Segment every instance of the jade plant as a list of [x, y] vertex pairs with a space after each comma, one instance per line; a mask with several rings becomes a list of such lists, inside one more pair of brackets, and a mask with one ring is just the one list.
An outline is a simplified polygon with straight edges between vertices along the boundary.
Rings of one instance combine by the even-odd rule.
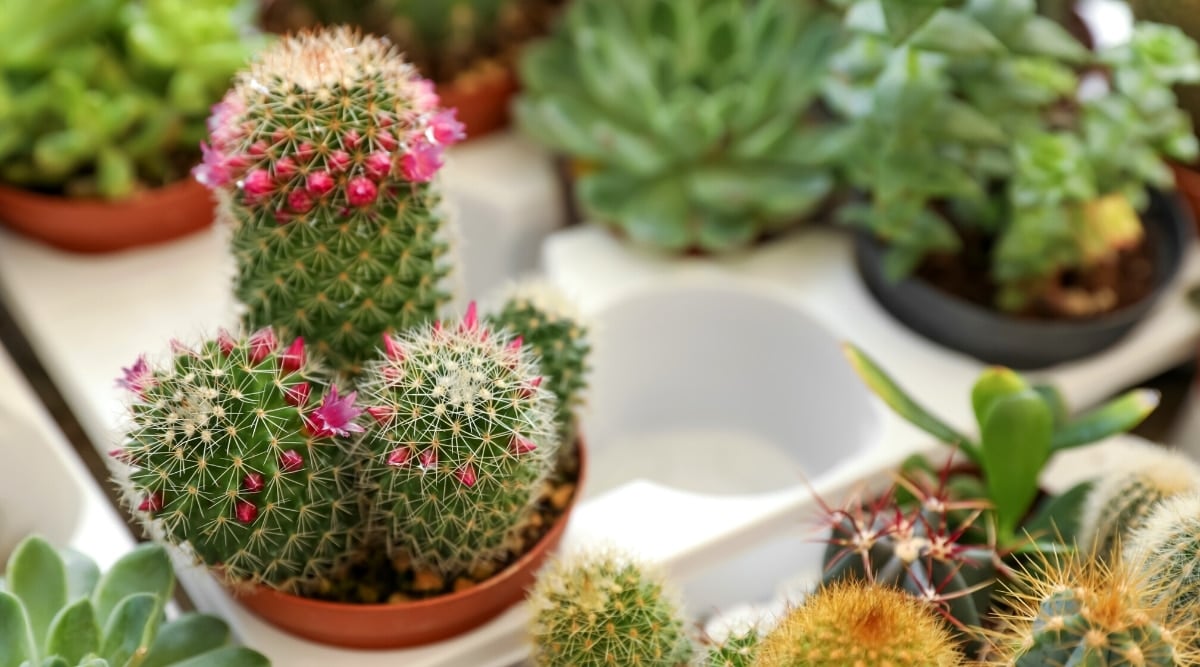
[[227, 88], [235, 71], [265, 40], [247, 30], [247, 6], [244, 0], [54, 0], [43, 1], [5, 0], [0, 3], [0, 137], [0, 181], [20, 187], [54, 194], [119, 199], [184, 178], [200, 154], [196, 147], [204, 135], [207, 111]]
[[824, 97], [850, 127], [847, 147], [841, 154], [849, 182], [866, 194], [865, 200], [843, 208], [844, 221], [870, 231], [887, 246], [884, 270], [894, 280], [918, 273], [958, 296], [1010, 313], [1051, 317], [1087, 317], [1109, 312], [1146, 296], [1149, 284], [1126, 285], [1146, 236], [1139, 214], [1148, 204], [1148, 189], [1169, 187], [1173, 181], [1166, 159], [1190, 161], [1199, 151], [1188, 116], [1179, 109], [1172, 85], [1200, 81], [1200, 49], [1176, 27], [1138, 23], [1129, 42], [1092, 53], [1052, 20], [1037, 14], [1034, 0], [973, 0], [969, 2], [886, 0], [858, 0], [847, 10], [845, 25], [852, 36], [836, 56]]
[[24, 539], [9, 558], [0, 590], [0, 664], [11, 666], [76, 667], [268, 667], [271, 663], [258, 652], [231, 645], [229, 627], [216, 617], [192, 612], [167, 621], [164, 611], [174, 591], [174, 574], [167, 553], [159, 546], [143, 544], [121, 558], [102, 576], [95, 562], [74, 551], [59, 552], [41, 538], [34, 536]]
[[231, 247], [236, 263], [234, 294], [244, 306], [244, 324], [251, 329], [272, 325], [282, 338], [305, 337], [330, 367], [352, 377], [375, 354], [381, 334], [431, 322], [450, 298], [444, 281], [450, 271], [438, 187], [432, 182], [442, 165], [442, 151], [465, 136], [452, 110], [442, 110], [431, 85], [382, 38], [363, 36], [346, 27], [317, 32], [303, 32], [280, 40], [238, 75], [234, 87], [213, 110], [204, 161], [196, 176], [219, 194], [221, 219], [231, 231]]
[[519, 125], [531, 136], [575, 161], [578, 199], [584, 212], [596, 221], [612, 225], [635, 242], [673, 251], [696, 249], [713, 252], [734, 249], [810, 216], [830, 193], [834, 181], [829, 158], [836, 153], [836, 135], [816, 111], [817, 99], [838, 34], [837, 21], [814, 2], [791, 0], [579, 0], [570, 4], [553, 35], [527, 48], [520, 67], [525, 90], [514, 108]]

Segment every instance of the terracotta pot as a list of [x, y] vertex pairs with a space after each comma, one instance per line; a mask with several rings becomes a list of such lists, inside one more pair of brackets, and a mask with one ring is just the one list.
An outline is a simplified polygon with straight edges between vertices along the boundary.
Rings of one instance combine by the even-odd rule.
[[467, 632], [493, 619], [524, 598], [527, 590], [534, 583], [537, 572], [560, 543], [571, 513], [580, 495], [586, 472], [586, 453], [582, 441], [578, 442], [579, 470], [574, 499], [555, 524], [530, 551], [500, 573], [468, 590], [419, 601], [396, 604], [347, 604], [309, 599], [259, 587], [248, 593], [238, 593], [238, 601], [250, 611], [276, 627], [303, 638], [320, 643], [358, 649], [391, 649], [417, 646], [444, 640]]
[[443, 107], [457, 109], [457, 119], [466, 126], [467, 140], [479, 138], [509, 125], [509, 107], [511, 99], [518, 89], [517, 79], [511, 68], [489, 63], [478, 70], [465, 74], [452, 83], [436, 86]]
[[1197, 167], [1172, 164], [1178, 190], [1188, 203], [1191, 210], [1198, 229], [1200, 229], [1200, 171]]
[[116, 201], [52, 196], [0, 185], [0, 223], [54, 247], [79, 253], [103, 253], [159, 243], [175, 239], [211, 225], [214, 218], [214, 202], [208, 189], [189, 177], [164, 187], [140, 193], [128, 199]]

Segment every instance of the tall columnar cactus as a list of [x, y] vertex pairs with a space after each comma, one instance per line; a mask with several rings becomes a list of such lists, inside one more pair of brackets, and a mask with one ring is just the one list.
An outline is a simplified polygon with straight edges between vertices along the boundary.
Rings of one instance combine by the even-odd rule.
[[540, 667], [608, 667], [617, 666], [664, 667], [687, 667], [694, 650], [686, 628], [681, 606], [669, 590], [662, 576], [624, 554], [602, 551], [559, 557], [542, 571], [529, 597], [532, 619], [530, 632], [535, 663]]
[[1134, 466], [1108, 474], [1096, 483], [1085, 504], [1079, 537], [1080, 547], [1105, 560], [1114, 554], [1142, 524], [1163, 500], [1188, 492], [1200, 490], [1200, 467], [1181, 455], [1167, 452], [1156, 446], [1139, 447], [1139, 460]]
[[752, 667], [762, 639], [758, 629], [752, 629], [747, 631], [733, 634], [711, 649], [706, 658], [706, 667]]
[[540, 367], [546, 381], [545, 387], [557, 398], [556, 422], [562, 440], [568, 447], [576, 434], [576, 411], [583, 401], [583, 393], [587, 385], [588, 359], [591, 349], [582, 317], [562, 292], [548, 283], [531, 281], [516, 285], [510, 291], [499, 312], [488, 318], [490, 324], [519, 336], [540, 361]]
[[340, 397], [335, 386], [326, 392], [300, 339], [281, 347], [271, 329], [236, 338], [224, 332], [192, 350], [176, 342], [172, 363], [154, 369], [141, 357], [120, 382], [132, 393], [131, 422], [124, 447], [113, 452], [114, 475], [122, 485], [127, 499], [151, 532], [170, 543], [187, 546], [200, 562], [219, 569], [233, 583], [255, 583], [290, 591], [329, 573], [348, 549], [360, 520], [356, 474], [356, 445], [345, 437], [363, 429], [352, 421], [358, 416], [353, 394]]
[[932, 610], [915, 598], [894, 588], [860, 582], [841, 582], [821, 589], [800, 606], [789, 613], [776, 628], [763, 639], [754, 667], [837, 667], [877, 665], [889, 665], [893, 667], [954, 667], [963, 664], [961, 656], [947, 628]]
[[[1133, 536], [1124, 553], [1125, 560], [1146, 575], [1150, 600], [1164, 606], [1171, 621], [1187, 627], [1200, 628], [1200, 493], [1189, 493], [1162, 502]], [[1200, 650], [1200, 642], [1195, 645]]]
[[530, 514], [560, 444], [553, 435], [554, 398], [542, 387], [536, 360], [520, 341], [502, 332], [491, 331], [479, 321], [472, 303], [461, 323], [433, 324], [385, 340], [385, 357], [369, 364], [362, 383], [368, 411], [376, 420], [366, 439], [370, 457], [365, 473], [376, 519], [383, 524], [391, 548], [406, 552], [415, 564], [453, 577], [500, 558], [510, 548], [513, 533]]
[[234, 294], [245, 306], [244, 323], [250, 328], [272, 325], [283, 338], [305, 336], [336, 369], [355, 375], [374, 353], [382, 332], [401, 330], [433, 320], [448, 297], [443, 281], [449, 272], [438, 190], [431, 182], [441, 166], [443, 149], [464, 137], [453, 111], [441, 111], [431, 86], [385, 41], [340, 28], [287, 37], [262, 54], [240, 77], [210, 118], [210, 143], [196, 177], [219, 193], [221, 216], [232, 230], [231, 246], [237, 265]]
[[997, 651], [1003, 658], [1002, 664], [1014, 667], [1132, 667], [1179, 667], [1196, 664], [1194, 652], [1188, 646], [1188, 638], [1195, 636], [1195, 629], [1169, 622], [1161, 606], [1143, 601], [1144, 577], [1125, 565], [1109, 567], [1098, 561], [1083, 562], [1073, 560], [1060, 564], [1050, 564], [1022, 573], [1012, 599], [1015, 609], [999, 639]]

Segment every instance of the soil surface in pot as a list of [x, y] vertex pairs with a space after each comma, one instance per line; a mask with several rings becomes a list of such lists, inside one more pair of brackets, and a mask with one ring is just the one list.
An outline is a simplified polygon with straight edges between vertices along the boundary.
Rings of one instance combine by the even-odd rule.
[[373, 550], [369, 559], [353, 564], [344, 578], [333, 581], [329, 590], [307, 591], [305, 596], [324, 601], [359, 604], [400, 603], [431, 598], [472, 588], [507, 568], [524, 555], [542, 539], [571, 505], [578, 488], [579, 464], [577, 456], [562, 456], [557, 469], [545, 483], [535, 508], [528, 521], [520, 528], [513, 547], [502, 560], [453, 580], [448, 580], [436, 572], [417, 570], [405, 556], [390, 558], [381, 550]]

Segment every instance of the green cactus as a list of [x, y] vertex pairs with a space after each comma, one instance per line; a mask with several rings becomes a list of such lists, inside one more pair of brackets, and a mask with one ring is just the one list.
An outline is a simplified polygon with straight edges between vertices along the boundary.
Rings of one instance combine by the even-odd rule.
[[552, 37], [530, 46], [522, 56], [523, 95], [515, 107], [518, 122], [529, 135], [581, 163], [576, 192], [585, 213], [599, 222], [614, 225], [634, 241], [676, 251], [695, 249], [715, 252], [736, 248], [802, 220], [827, 198], [833, 183], [828, 163], [837, 134], [814, 119], [812, 112], [838, 32], [836, 21], [810, 2], [793, 0], [580, 0], [570, 4]]
[[228, 86], [235, 72], [266, 40], [245, 30], [245, 0], [55, 0], [44, 2], [2, 0], [0, 12], [0, 110], [0, 180], [23, 187], [70, 195], [125, 198], [142, 188], [160, 186], [185, 177], [199, 155], [196, 147], [203, 136], [208, 109]]
[[1184, 456], [1166, 451], [1157, 446], [1149, 445], [1138, 448], [1138, 462], [1131, 467], [1115, 471], [1100, 479], [1089, 494], [1081, 520], [1080, 547], [1102, 559], [1107, 559], [1115, 553], [1119, 556], [1121, 547], [1163, 500], [1188, 492], [1200, 490], [1200, 468]]
[[587, 385], [588, 357], [591, 351], [587, 329], [572, 303], [553, 285], [538, 280], [517, 284], [510, 290], [499, 312], [488, 317], [489, 325], [518, 335], [540, 361], [540, 368], [545, 378], [547, 388], [557, 399], [556, 423], [565, 449], [569, 450], [577, 431], [577, 409], [583, 402], [583, 393]]
[[529, 597], [532, 618], [530, 630], [534, 663], [540, 667], [609, 667], [614, 665], [649, 667], [685, 667], [690, 664], [694, 650], [679, 603], [668, 589], [663, 577], [625, 554], [607, 551], [594, 551], [559, 557], [543, 569]]
[[[1185, 627], [1200, 628], [1200, 493], [1188, 493], [1162, 502], [1133, 535], [1124, 552], [1124, 560], [1144, 574], [1148, 582], [1148, 597], [1152, 603], [1165, 606], [1169, 621]], [[1194, 647], [1200, 650], [1200, 642], [1194, 642]]]
[[752, 667], [762, 639], [758, 629], [752, 629], [747, 631], [733, 634], [709, 651], [706, 661], [706, 667]]
[[193, 350], [176, 343], [171, 365], [152, 369], [143, 358], [126, 371], [122, 384], [132, 393], [131, 424], [124, 447], [113, 452], [114, 475], [124, 489], [126, 498], [152, 534], [171, 544], [184, 545], [205, 565], [218, 569], [233, 584], [252, 583], [294, 592], [330, 573], [348, 551], [360, 518], [356, 480], [357, 454], [353, 443], [338, 439], [363, 430], [352, 421], [360, 412], [353, 407], [354, 394], [339, 398], [336, 387], [325, 393], [300, 339], [282, 350], [270, 328], [235, 339], [225, 333]]
[[269, 661], [257, 652], [231, 645], [229, 627], [217, 617], [191, 613], [166, 622], [163, 609], [171, 600], [175, 582], [171, 563], [163, 547], [143, 544], [119, 559], [103, 577], [95, 563], [78, 552], [58, 552], [40, 537], [32, 536], [23, 540], [8, 560], [4, 587], [0, 587], [0, 657], [5, 665], [41, 665], [45, 667], [121, 667], [134, 664], [143, 667], [269, 667]]
[[361, 384], [367, 409], [377, 422], [365, 438], [371, 454], [365, 473], [374, 516], [385, 530], [390, 549], [407, 554], [415, 565], [455, 577], [498, 560], [510, 549], [512, 536], [533, 509], [560, 444], [553, 435], [554, 398], [541, 385], [536, 363], [529, 351], [505, 333], [490, 331], [479, 322], [472, 303], [461, 323], [428, 325], [386, 340], [385, 357], [369, 364]]
[[837, 667], [877, 665], [896, 667], [955, 667], [965, 664], [946, 626], [931, 609], [915, 598], [894, 588], [859, 582], [841, 582], [821, 589], [785, 617], [778, 626], [761, 641], [754, 667]]
[[420, 78], [385, 41], [341, 28], [286, 37], [261, 55], [214, 110], [204, 164], [197, 171], [198, 178], [219, 193], [222, 219], [232, 228], [231, 247], [236, 260], [235, 295], [245, 306], [244, 321], [248, 328], [272, 326], [285, 338], [304, 336], [331, 366], [350, 375], [358, 374], [364, 361], [374, 356], [381, 333], [406, 329], [432, 320], [449, 297], [443, 283], [449, 272], [438, 189], [431, 182], [442, 163], [441, 150], [464, 137], [453, 111], [439, 111], [431, 83]]

